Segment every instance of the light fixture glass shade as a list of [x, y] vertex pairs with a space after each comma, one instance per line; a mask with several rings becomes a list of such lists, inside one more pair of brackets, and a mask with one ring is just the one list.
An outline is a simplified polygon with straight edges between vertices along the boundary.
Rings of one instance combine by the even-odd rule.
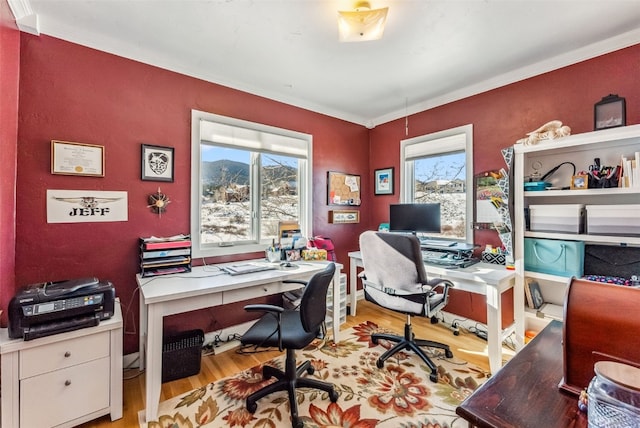
[[362, 7], [352, 11], [338, 11], [338, 20], [339, 42], [352, 42], [377, 40], [382, 37], [387, 16], [388, 8], [370, 9], [366, 7]]

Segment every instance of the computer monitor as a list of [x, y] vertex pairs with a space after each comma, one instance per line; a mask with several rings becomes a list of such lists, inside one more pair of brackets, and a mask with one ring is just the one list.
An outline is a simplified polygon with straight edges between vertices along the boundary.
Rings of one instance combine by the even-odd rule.
[[428, 233], [441, 233], [441, 216], [439, 203], [413, 203], [411, 204], [394, 204], [390, 205], [390, 221], [389, 225], [390, 231], [395, 232]]

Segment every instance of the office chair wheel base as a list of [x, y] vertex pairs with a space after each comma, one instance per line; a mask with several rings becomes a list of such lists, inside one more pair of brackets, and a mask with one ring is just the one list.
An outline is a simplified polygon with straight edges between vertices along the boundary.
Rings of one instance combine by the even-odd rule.
[[296, 421], [292, 423], [293, 428], [304, 428], [304, 423], [301, 421]]
[[383, 361], [380, 359], [379, 358], [376, 362], [376, 364], [377, 368], [382, 369], [384, 366], [384, 361]]
[[372, 335], [371, 338], [372, 343], [375, 345], [377, 345], [379, 341], [378, 342], [378, 338]]
[[248, 412], [252, 414], [256, 412], [257, 408], [257, 403], [247, 403], [246, 406]]
[[453, 358], [453, 354], [451, 350], [445, 350], [445, 354], [446, 358]]
[[430, 376], [430, 380], [435, 383], [439, 382], [438, 381], [438, 377], [436, 373], [431, 373]]
[[334, 403], [338, 401], [339, 395], [335, 390], [331, 390], [329, 393], [329, 395], [330, 401]]

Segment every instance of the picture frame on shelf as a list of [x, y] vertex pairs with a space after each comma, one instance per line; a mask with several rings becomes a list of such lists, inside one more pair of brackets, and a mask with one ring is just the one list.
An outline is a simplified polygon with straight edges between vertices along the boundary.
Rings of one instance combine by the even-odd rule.
[[575, 175], [571, 177], [570, 188], [572, 190], [586, 190], [588, 187], [588, 176], [586, 175]]
[[104, 177], [104, 146], [98, 145], [52, 140], [51, 143], [51, 173], [61, 175], [72, 175], [83, 176]]
[[389, 167], [387, 168], [379, 169], [375, 170], [374, 177], [375, 177], [374, 182], [375, 195], [394, 195], [394, 167]]
[[616, 94], [610, 94], [594, 105], [594, 130], [598, 130], [616, 127], [625, 126], [626, 124], [626, 103], [625, 98], [620, 97]]
[[174, 182], [174, 148], [145, 144], [141, 144], [141, 179], [147, 181], [153, 181]]
[[527, 299], [527, 303], [530, 308], [535, 309], [540, 309], [544, 302], [539, 284], [537, 281], [530, 278], [525, 279], [525, 295]]

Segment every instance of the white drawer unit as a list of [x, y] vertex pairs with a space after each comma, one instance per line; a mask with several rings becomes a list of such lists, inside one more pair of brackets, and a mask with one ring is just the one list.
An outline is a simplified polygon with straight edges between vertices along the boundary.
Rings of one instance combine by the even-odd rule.
[[116, 304], [114, 316], [96, 326], [27, 341], [20, 339], [9, 339], [6, 329], [0, 330], [0, 351], [2, 359], [2, 389], [1, 404], [2, 427], [42, 428], [47, 427], [72, 427], [108, 413], [112, 420], [120, 419], [122, 415], [122, 318], [120, 305]]

